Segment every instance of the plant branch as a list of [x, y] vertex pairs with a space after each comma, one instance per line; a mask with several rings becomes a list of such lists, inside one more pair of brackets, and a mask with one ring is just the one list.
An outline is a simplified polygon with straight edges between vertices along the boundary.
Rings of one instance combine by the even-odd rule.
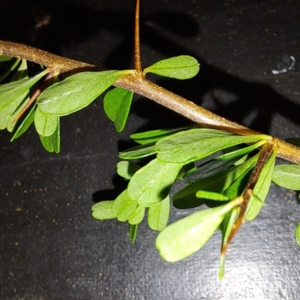
[[[194, 122], [199, 124], [204, 127], [211, 128], [220, 129], [237, 134], [248, 135], [261, 134], [244, 126], [228, 120], [209, 111], [180, 96], [177, 95], [151, 82], [137, 74], [128, 74], [118, 79], [114, 85], [120, 87], [130, 90], [154, 101], [184, 116]], [[93, 65], [55, 55], [45, 51], [21, 44], [10, 42], [0, 40], [0, 55], [4, 55], [24, 59], [46, 66], [52, 71], [62, 73], [74, 73], [84, 71], [93, 71], [104, 70], [104, 68], [100, 68]], [[294, 163], [300, 164], [300, 148], [285, 142], [277, 138], [273, 138], [273, 143], [278, 146], [277, 156]]]
[[135, 26], [134, 45], [134, 62], [135, 68], [138, 74], [141, 75], [142, 75], [141, 54], [140, 53], [140, 34], [139, 27], [140, 29], [139, 22], [139, 18], [140, 4], [140, 0], [136, 0], [135, 22]]

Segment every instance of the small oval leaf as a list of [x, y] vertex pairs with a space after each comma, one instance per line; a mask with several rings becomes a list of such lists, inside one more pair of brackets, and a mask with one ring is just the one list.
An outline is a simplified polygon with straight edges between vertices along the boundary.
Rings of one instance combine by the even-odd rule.
[[223, 220], [226, 214], [233, 208], [241, 203], [242, 199], [238, 198], [224, 205], [209, 209], [199, 211], [188, 216], [166, 227], [158, 236], [156, 240], [156, 248], [159, 250], [160, 254], [166, 261], [173, 262], [183, 259], [197, 251], [205, 244], [217, 229]]
[[170, 207], [170, 198], [168, 195], [165, 199], [150, 207], [148, 211], [148, 224], [151, 229], [161, 231], [165, 228], [167, 224], [169, 219]]
[[41, 111], [47, 114], [62, 116], [70, 114], [79, 110], [87, 106], [100, 95], [118, 79], [121, 75], [128, 73], [128, 71], [104, 71], [102, 72], [84, 72], [73, 75], [60, 82], [54, 84], [42, 92], [42, 94], [38, 97], [37, 102], [39, 105]]
[[51, 136], [56, 130], [58, 126], [58, 117], [56, 116], [46, 114], [40, 111], [39, 106], [38, 106], [35, 112], [34, 118], [34, 122], [36, 130], [40, 136], [44, 137]]
[[167, 59], [162, 60], [148, 67], [144, 70], [144, 74], [149, 73], [153, 73], [162, 76], [167, 77], [184, 80], [185, 79], [189, 79], [197, 75], [200, 69], [198, 61], [194, 58], [190, 56], [186, 55], [182, 55], [180, 56], [174, 57]]
[[92, 215], [95, 219], [102, 220], [117, 218], [116, 217], [112, 210], [112, 205], [114, 201], [102, 201], [92, 206]]
[[300, 190], [300, 167], [299, 165], [289, 164], [281, 164], [283, 165], [279, 165], [275, 166], [272, 181], [276, 184], [285, 188], [295, 190]]

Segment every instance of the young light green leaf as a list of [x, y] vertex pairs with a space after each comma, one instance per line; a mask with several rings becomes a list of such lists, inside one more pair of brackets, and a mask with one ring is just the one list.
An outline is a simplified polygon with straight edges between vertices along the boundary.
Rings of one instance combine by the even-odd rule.
[[53, 135], [56, 130], [58, 126], [58, 121], [59, 117], [58, 116], [50, 115], [46, 114], [41, 111], [40, 112], [39, 105], [35, 111], [34, 122], [36, 130], [40, 136], [47, 137]]
[[169, 219], [170, 207], [170, 199], [169, 194], [165, 199], [161, 201], [150, 207], [149, 206], [148, 215], [148, 224], [151, 229], [161, 231], [165, 228], [167, 224]]
[[53, 153], [51, 152], [59, 153], [60, 151], [60, 121], [58, 116], [58, 123], [57, 127], [55, 131], [52, 135], [48, 136], [43, 136], [39, 135], [40, 139], [41, 142], [43, 146], [47, 151]]
[[251, 221], [252, 220], [257, 216], [264, 204], [265, 199], [267, 195], [271, 184], [274, 167], [275, 163], [276, 155], [276, 151], [274, 151], [264, 166], [257, 182], [253, 190], [252, 195], [249, 201], [246, 211], [244, 219], [247, 221]]
[[11, 137], [11, 142], [16, 139], [20, 137], [22, 135], [29, 129], [30, 125], [34, 122], [34, 118], [35, 112], [37, 105], [34, 105], [31, 109], [30, 111], [22, 121], [21, 123], [16, 130], [12, 138]]
[[149, 73], [153, 73], [161, 76], [173, 78], [182, 80], [191, 78], [197, 75], [200, 69], [198, 61], [194, 58], [190, 56], [184, 55], [179, 56], [166, 59], [162, 60], [148, 67], [144, 70], [144, 74]]
[[112, 205], [114, 201], [102, 201], [92, 206], [92, 215], [95, 219], [102, 220], [117, 218], [116, 217], [112, 210]]
[[198, 190], [195, 197], [209, 200], [218, 201], [226, 201], [231, 200], [228, 197], [222, 194], [214, 192], [206, 191], [202, 190]]
[[128, 219], [129, 224], [134, 225], [141, 223], [144, 217], [145, 212], [145, 208], [138, 205], [134, 212]]
[[276, 184], [285, 188], [295, 190], [300, 190], [300, 167], [299, 165], [289, 164], [284, 164], [275, 166], [272, 181]]
[[161, 201], [168, 195], [170, 187], [174, 182], [182, 166], [178, 164], [171, 164], [162, 162], [154, 158], [150, 163], [140, 169], [134, 174], [129, 183], [128, 188], [128, 194], [129, 198], [138, 202], [138, 204], [144, 207], [148, 207], [156, 203]]
[[158, 236], [155, 244], [161, 255], [166, 261], [175, 262], [185, 258], [197, 251], [207, 242], [219, 226], [228, 212], [241, 203], [241, 200], [238, 198], [224, 205], [209, 209], [199, 211], [188, 216], [166, 227]]
[[108, 92], [105, 96], [103, 100], [104, 110], [110, 120], [114, 122], [115, 126], [117, 132], [121, 132], [124, 129], [130, 109], [131, 104], [133, 96], [133, 92], [117, 87]]
[[129, 236], [132, 243], [133, 244], [134, 244], [137, 236], [138, 226], [138, 224], [133, 225], [131, 224], [130, 223]]
[[299, 223], [296, 228], [295, 233], [297, 243], [300, 247], [300, 223]]
[[125, 190], [116, 198], [112, 206], [112, 211], [117, 217], [117, 218], [120, 222], [124, 222], [127, 221], [130, 216], [134, 213], [136, 209], [138, 204], [137, 201], [131, 200], [128, 196], [127, 190]]
[[265, 143], [265, 140], [263, 140], [256, 143], [246, 147], [239, 149], [220, 155], [217, 159], [222, 160], [229, 160], [238, 157], [238, 158], [244, 156], [249, 153], [261, 146]]
[[136, 165], [138, 164], [127, 162], [129, 161], [122, 161], [117, 164], [117, 171], [118, 175], [126, 179], [131, 179], [135, 172], [140, 169], [140, 166]]
[[155, 143], [151, 143], [151, 144], [140, 145], [136, 146], [121, 152], [119, 152], [119, 158], [129, 160], [142, 158], [152, 155], [156, 154], [155, 149], [154, 150]]
[[30, 88], [46, 74], [50, 71], [47, 69], [33, 77], [27, 79], [27, 78], [20, 80], [1, 85], [0, 86], [0, 111], [4, 109], [19, 97], [29, 90]]
[[192, 128], [199, 127], [198, 125], [194, 124], [187, 126], [178, 128], [170, 129], [163, 129], [155, 130], [144, 132], [132, 134], [130, 136], [131, 140], [132, 138], [136, 143], [143, 144], [147, 144], [156, 142], [161, 139], [163, 138], [171, 135], [178, 132], [188, 130]]
[[258, 157], [258, 154], [248, 160], [242, 164], [221, 172], [209, 177], [203, 178], [185, 187], [173, 196], [173, 205], [177, 208], [183, 209], [184, 208], [191, 208], [199, 206], [203, 204], [203, 199], [195, 197], [198, 190], [204, 190], [212, 192], [222, 193], [245, 172], [254, 165]]
[[127, 71], [105, 71], [101, 72], [84, 72], [73, 75], [60, 82], [56, 83], [52, 85], [41, 93], [37, 100], [41, 111], [46, 114], [61, 116], [68, 115], [81, 109], [87, 106], [99, 96], [121, 76], [129, 72]]
[[234, 135], [223, 131], [210, 129], [192, 129], [185, 132], [180, 132], [161, 140], [156, 143], [155, 149], [158, 153], [157, 158], [162, 161], [176, 163], [181, 163], [185, 164], [208, 156], [220, 150], [244, 143], [249, 143], [270, 138], [264, 135], [242, 136]]

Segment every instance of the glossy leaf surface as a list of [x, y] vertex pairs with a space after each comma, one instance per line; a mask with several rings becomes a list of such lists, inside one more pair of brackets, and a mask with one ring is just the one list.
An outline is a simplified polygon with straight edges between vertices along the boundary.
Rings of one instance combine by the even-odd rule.
[[150, 143], [152, 144], [139, 145], [121, 152], [119, 152], [119, 157], [122, 159], [128, 159], [126, 160], [134, 159], [138, 159], [152, 155], [156, 154], [155, 147], [154, 149], [155, 144], [154, 143]]
[[162, 60], [148, 67], [144, 70], [144, 74], [148, 73], [148, 72], [156, 74], [162, 76], [178, 79], [184, 80], [185, 79], [189, 79], [197, 75], [200, 69], [198, 61], [194, 58], [190, 56], [184, 55], [171, 58]]
[[135, 210], [131, 216], [130, 214], [130, 217], [128, 219], [129, 224], [134, 225], [141, 223], [144, 217], [145, 212], [145, 208], [140, 206], [137, 206]]
[[230, 134], [224, 131], [208, 129], [193, 129], [188, 131], [177, 133], [169, 137], [163, 139], [157, 142], [155, 148], [158, 153], [156, 157], [162, 161], [177, 163], [188, 163], [208, 156], [220, 150], [244, 143], [254, 142], [268, 138], [264, 135], [246, 136], [241, 136]]
[[142, 206], [147, 207], [153, 205], [158, 202], [162, 201], [168, 194], [171, 186], [174, 182], [182, 166], [181, 165], [164, 163], [156, 159], [154, 159], [149, 163], [145, 166], [137, 171], [133, 176], [129, 183], [128, 188], [128, 195], [131, 199], [136, 201]]
[[47, 89], [38, 97], [37, 102], [39, 104], [40, 110], [44, 113], [59, 116], [67, 115], [77, 111], [87, 106], [100, 95], [118, 79], [121, 75], [126, 74], [126, 71], [105, 71], [101, 72], [84, 72], [73, 75], [60, 82], [54, 84]]
[[283, 165], [279, 165], [275, 166], [272, 181], [276, 184], [285, 188], [295, 190], [300, 190], [300, 167], [299, 165], [289, 164], [281, 164]]
[[224, 205], [209, 209], [199, 211], [188, 216], [166, 227], [158, 236], [156, 240], [156, 246], [160, 253], [160, 254], [166, 261], [173, 262], [183, 259], [197, 251], [207, 242], [219, 226], [228, 212], [233, 208], [240, 203], [240, 201], [234, 200]]

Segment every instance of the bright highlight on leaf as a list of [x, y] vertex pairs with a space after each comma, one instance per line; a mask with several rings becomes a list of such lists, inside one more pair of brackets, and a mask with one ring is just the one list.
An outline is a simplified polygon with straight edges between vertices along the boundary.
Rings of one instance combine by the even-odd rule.
[[214, 208], [199, 211], [188, 216], [166, 227], [158, 236], [155, 244], [161, 255], [166, 261], [175, 262], [185, 258], [197, 251], [205, 244], [217, 229], [223, 220], [226, 214], [233, 209], [233, 208], [241, 203], [241, 199], [236, 199], [224, 205]]
[[184, 80], [185, 79], [189, 79], [197, 75], [200, 69], [198, 61], [194, 58], [190, 56], [184, 55], [171, 58], [162, 60], [148, 67], [144, 70], [144, 74], [149, 73], [153, 73], [162, 76], [167, 77]]
[[44, 113], [59, 116], [68, 115], [81, 109], [87, 106], [99, 96], [117, 80], [121, 76], [128, 73], [130, 71], [105, 71], [101, 72], [84, 72], [73, 75], [62, 81], [54, 84], [47, 89], [38, 97], [37, 102], [39, 104], [40, 110]]

